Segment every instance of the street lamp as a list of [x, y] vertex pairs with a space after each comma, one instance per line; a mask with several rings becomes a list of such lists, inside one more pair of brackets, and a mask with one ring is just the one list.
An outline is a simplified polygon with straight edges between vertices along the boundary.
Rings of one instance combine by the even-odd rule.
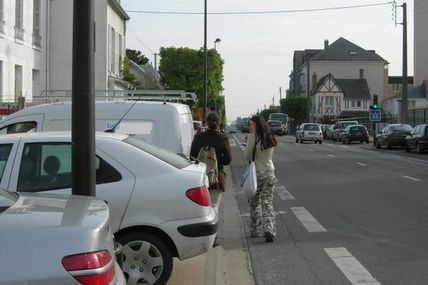
[[204, 3], [204, 101], [203, 120], [205, 120], [207, 116], [206, 110], [207, 108], [207, 88], [208, 82], [207, 84], [208, 74], [207, 76], [208, 70], [208, 63], [207, 44], [207, 0], [205, 0]]
[[218, 38], [214, 41], [214, 49], [216, 49], [216, 44], [222, 41], [220, 40], [222, 39]]

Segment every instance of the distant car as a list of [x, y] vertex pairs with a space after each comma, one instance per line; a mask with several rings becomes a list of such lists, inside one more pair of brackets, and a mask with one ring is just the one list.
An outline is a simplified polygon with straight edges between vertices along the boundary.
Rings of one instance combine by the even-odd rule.
[[234, 133], [237, 133], [237, 129], [234, 127], [229, 127], [228, 129], [228, 133], [232, 133], [230, 134]]
[[332, 134], [332, 140], [335, 141], [341, 141], [342, 133], [347, 126], [352, 125], [358, 125], [358, 121], [337, 121], [333, 127], [334, 131]]
[[343, 133], [342, 134], [341, 139], [342, 143], [346, 143], [349, 144], [354, 141], [357, 141], [361, 143], [364, 142], [369, 143], [369, 137], [367, 128], [363, 125], [350, 125], [345, 128]]
[[269, 120], [267, 123], [271, 129], [274, 134], [281, 136], [284, 134], [284, 129], [283, 129], [281, 121], [273, 120]]
[[424, 152], [426, 150], [428, 150], [428, 124], [421, 124], [423, 125], [419, 125], [415, 126], [405, 140], [405, 150], [409, 152], [412, 149], [416, 149], [416, 151], [420, 154]]
[[324, 137], [323, 137], [324, 139], [331, 140], [333, 136], [334, 129], [334, 125], [330, 125], [330, 126], [326, 128]]
[[92, 197], [78, 196], [22, 193], [18, 194], [0, 189], [0, 285], [22, 284], [65, 285], [88, 284], [125, 285], [126, 281], [124, 275], [116, 261], [113, 237], [109, 224], [109, 208], [105, 202]]
[[327, 139], [327, 131], [330, 126], [332, 126], [332, 124], [321, 124], [320, 126], [323, 133], [323, 138], [326, 139]]
[[[205, 165], [201, 163], [194, 163], [178, 155], [126, 135], [96, 133], [96, 193], [98, 197], [108, 202], [111, 212], [110, 224], [117, 241], [123, 245], [123, 269], [129, 285], [137, 284], [140, 279], [148, 280], [150, 284], [165, 284], [169, 278], [173, 267], [173, 257], [177, 257], [181, 260], [205, 253], [213, 245], [218, 223], [217, 215], [211, 205]], [[71, 193], [71, 132], [36, 132], [0, 136], [0, 164], [3, 168], [0, 185], [10, 191], [27, 192]], [[135, 267], [136, 259], [147, 261], [139, 267]]]
[[388, 149], [398, 146], [399, 147], [405, 147], [406, 138], [412, 130], [412, 126], [405, 124], [392, 124], [383, 128], [383, 130], [376, 135], [375, 139], [374, 144], [378, 149], [384, 146]]
[[323, 139], [321, 129], [319, 125], [314, 123], [304, 123], [299, 126], [297, 131], [296, 134], [296, 142], [300, 142], [302, 143], [305, 141], [312, 141], [316, 143], [318, 143], [317, 142], [321, 144]]

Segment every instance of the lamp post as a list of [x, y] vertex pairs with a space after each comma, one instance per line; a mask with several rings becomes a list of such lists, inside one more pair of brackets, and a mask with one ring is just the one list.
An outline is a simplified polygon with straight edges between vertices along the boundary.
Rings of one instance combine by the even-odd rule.
[[220, 40], [222, 39], [218, 38], [214, 41], [214, 48], [216, 51], [216, 44], [222, 41]]
[[205, 0], [204, 3], [204, 55], [205, 59], [204, 66], [204, 102], [203, 119], [205, 120], [207, 116], [206, 112], [207, 108], [207, 91], [208, 67], [208, 63], [207, 44], [207, 0]]

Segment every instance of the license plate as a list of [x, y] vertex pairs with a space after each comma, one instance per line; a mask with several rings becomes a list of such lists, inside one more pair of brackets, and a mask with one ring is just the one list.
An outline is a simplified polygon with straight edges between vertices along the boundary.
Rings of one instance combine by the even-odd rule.
[[315, 135], [317, 133], [313, 132], [310, 132], [307, 134], [311, 135]]

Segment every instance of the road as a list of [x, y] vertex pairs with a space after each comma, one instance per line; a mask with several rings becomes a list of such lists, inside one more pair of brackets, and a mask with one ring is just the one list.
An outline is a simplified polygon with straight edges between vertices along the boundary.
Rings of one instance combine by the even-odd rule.
[[[247, 243], [256, 284], [289, 284], [294, 285], [329, 284], [356, 284], [365, 285], [382, 284], [413, 285], [428, 284], [428, 186], [428, 153], [422, 155], [408, 154], [401, 150], [375, 150], [372, 145], [347, 145], [328, 143], [319, 144], [307, 143], [295, 143], [294, 136], [279, 137], [274, 159], [278, 183], [274, 199], [278, 235], [274, 243], [268, 244], [262, 239], [247, 239]], [[231, 135], [233, 158], [231, 166], [233, 183], [238, 184], [245, 165], [242, 148], [244, 134]], [[238, 187], [237, 199], [245, 230], [248, 237], [249, 213], [248, 203]]]

